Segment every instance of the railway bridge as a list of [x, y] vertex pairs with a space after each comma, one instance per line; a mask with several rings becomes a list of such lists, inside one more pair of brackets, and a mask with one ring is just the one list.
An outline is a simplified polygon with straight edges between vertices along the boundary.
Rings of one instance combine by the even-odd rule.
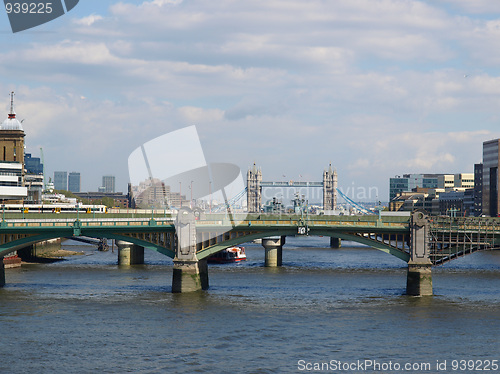
[[[130, 217], [77, 219], [69, 218], [53, 218], [5, 219], [0, 222], [0, 259], [14, 251], [38, 242], [54, 238], [83, 236], [97, 238], [115, 239], [119, 250], [119, 263], [132, 265], [144, 262], [144, 248], [154, 250], [173, 259], [174, 263], [172, 285], [172, 292], [188, 292], [209, 288], [206, 258], [228, 247], [259, 239], [264, 247], [266, 266], [281, 266], [283, 246], [286, 236], [295, 235], [328, 236], [332, 238], [357, 242], [388, 253], [407, 263], [407, 295], [432, 295], [432, 268], [475, 251], [493, 249], [500, 246], [500, 219], [483, 217], [469, 218], [434, 217], [422, 211], [415, 211], [409, 217], [391, 216], [316, 216], [252, 214], [237, 215], [200, 213], [183, 207], [177, 217], [134, 218]], [[5, 270], [0, 260], [0, 286], [5, 285]]]

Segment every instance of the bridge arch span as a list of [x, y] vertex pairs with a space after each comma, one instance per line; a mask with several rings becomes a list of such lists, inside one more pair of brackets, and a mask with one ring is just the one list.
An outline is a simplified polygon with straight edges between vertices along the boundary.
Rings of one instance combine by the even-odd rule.
[[[74, 236], [61, 233], [43, 233], [17, 239], [13, 241], [0, 245], [0, 257], [3, 257], [12, 252], [40, 242], [52, 239], [65, 238], [70, 238]], [[148, 249], [153, 250], [174, 259], [175, 254], [173, 251], [166, 248], [147, 241], [125, 235], [113, 234], [108, 233], [104, 234], [96, 232], [91, 233], [85, 233], [85, 237], [90, 237], [98, 239], [103, 238], [120, 240], [132, 243]]]
[[[222, 242], [203, 249], [197, 253], [198, 260], [201, 260], [206, 258], [229, 247], [238, 245], [258, 239], [276, 236], [292, 236], [296, 235], [296, 229], [286, 229], [282, 230], [268, 231], [265, 232], [251, 233], [226, 240]], [[357, 235], [346, 233], [336, 233], [332, 235], [331, 231], [327, 231], [323, 232], [315, 230], [309, 235], [314, 236], [319, 236], [334, 237], [345, 240], [352, 241], [371, 247], [396, 257], [403, 261], [408, 262], [410, 258], [410, 254], [386, 244]]]

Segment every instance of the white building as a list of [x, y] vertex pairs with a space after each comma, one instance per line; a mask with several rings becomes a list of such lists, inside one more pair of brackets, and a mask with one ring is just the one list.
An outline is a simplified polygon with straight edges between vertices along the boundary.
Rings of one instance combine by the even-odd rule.
[[26, 198], [28, 193], [23, 181], [23, 167], [22, 163], [16, 162], [10, 162], [0, 161], [0, 200], [22, 200]]
[[7, 119], [0, 125], [0, 201], [4, 202], [19, 201], [23, 200], [27, 197], [28, 193], [27, 189], [24, 184], [24, 139], [25, 135], [21, 123], [17, 120], [13, 102], [14, 93], [12, 93], [10, 111]]

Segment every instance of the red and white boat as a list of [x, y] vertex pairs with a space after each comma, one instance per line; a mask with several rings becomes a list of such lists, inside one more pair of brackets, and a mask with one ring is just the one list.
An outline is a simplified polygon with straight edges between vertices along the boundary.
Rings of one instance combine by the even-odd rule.
[[207, 263], [229, 263], [238, 262], [246, 260], [245, 247], [238, 247], [230, 247], [219, 252], [207, 258]]
[[22, 261], [20, 257], [18, 256], [17, 251], [16, 251], [9, 254], [3, 258], [4, 269], [5, 268], [12, 268], [21, 267], [21, 263]]

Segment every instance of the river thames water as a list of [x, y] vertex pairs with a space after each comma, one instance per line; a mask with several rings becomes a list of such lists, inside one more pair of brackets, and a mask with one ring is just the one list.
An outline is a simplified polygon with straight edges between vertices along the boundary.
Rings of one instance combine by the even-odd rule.
[[92, 246], [65, 246], [86, 254], [51, 264], [28, 264], [19, 269], [6, 269], [7, 286], [0, 290], [0, 373], [298, 373], [302, 372], [357, 373], [375, 372], [454, 373], [499, 372], [500, 348], [500, 251], [479, 252], [433, 269], [434, 297], [410, 297], [404, 295], [406, 283], [406, 264], [397, 258], [370, 248], [346, 242], [341, 249], [328, 249], [329, 238], [289, 237], [283, 251], [283, 267], [276, 269], [263, 267], [264, 251], [260, 245], [246, 244], [248, 261], [239, 264], [209, 265], [210, 290], [191, 294], [171, 294], [172, 260], [148, 249], [145, 253], [146, 264], [132, 267], [117, 267], [117, 252], [96, 252]]

